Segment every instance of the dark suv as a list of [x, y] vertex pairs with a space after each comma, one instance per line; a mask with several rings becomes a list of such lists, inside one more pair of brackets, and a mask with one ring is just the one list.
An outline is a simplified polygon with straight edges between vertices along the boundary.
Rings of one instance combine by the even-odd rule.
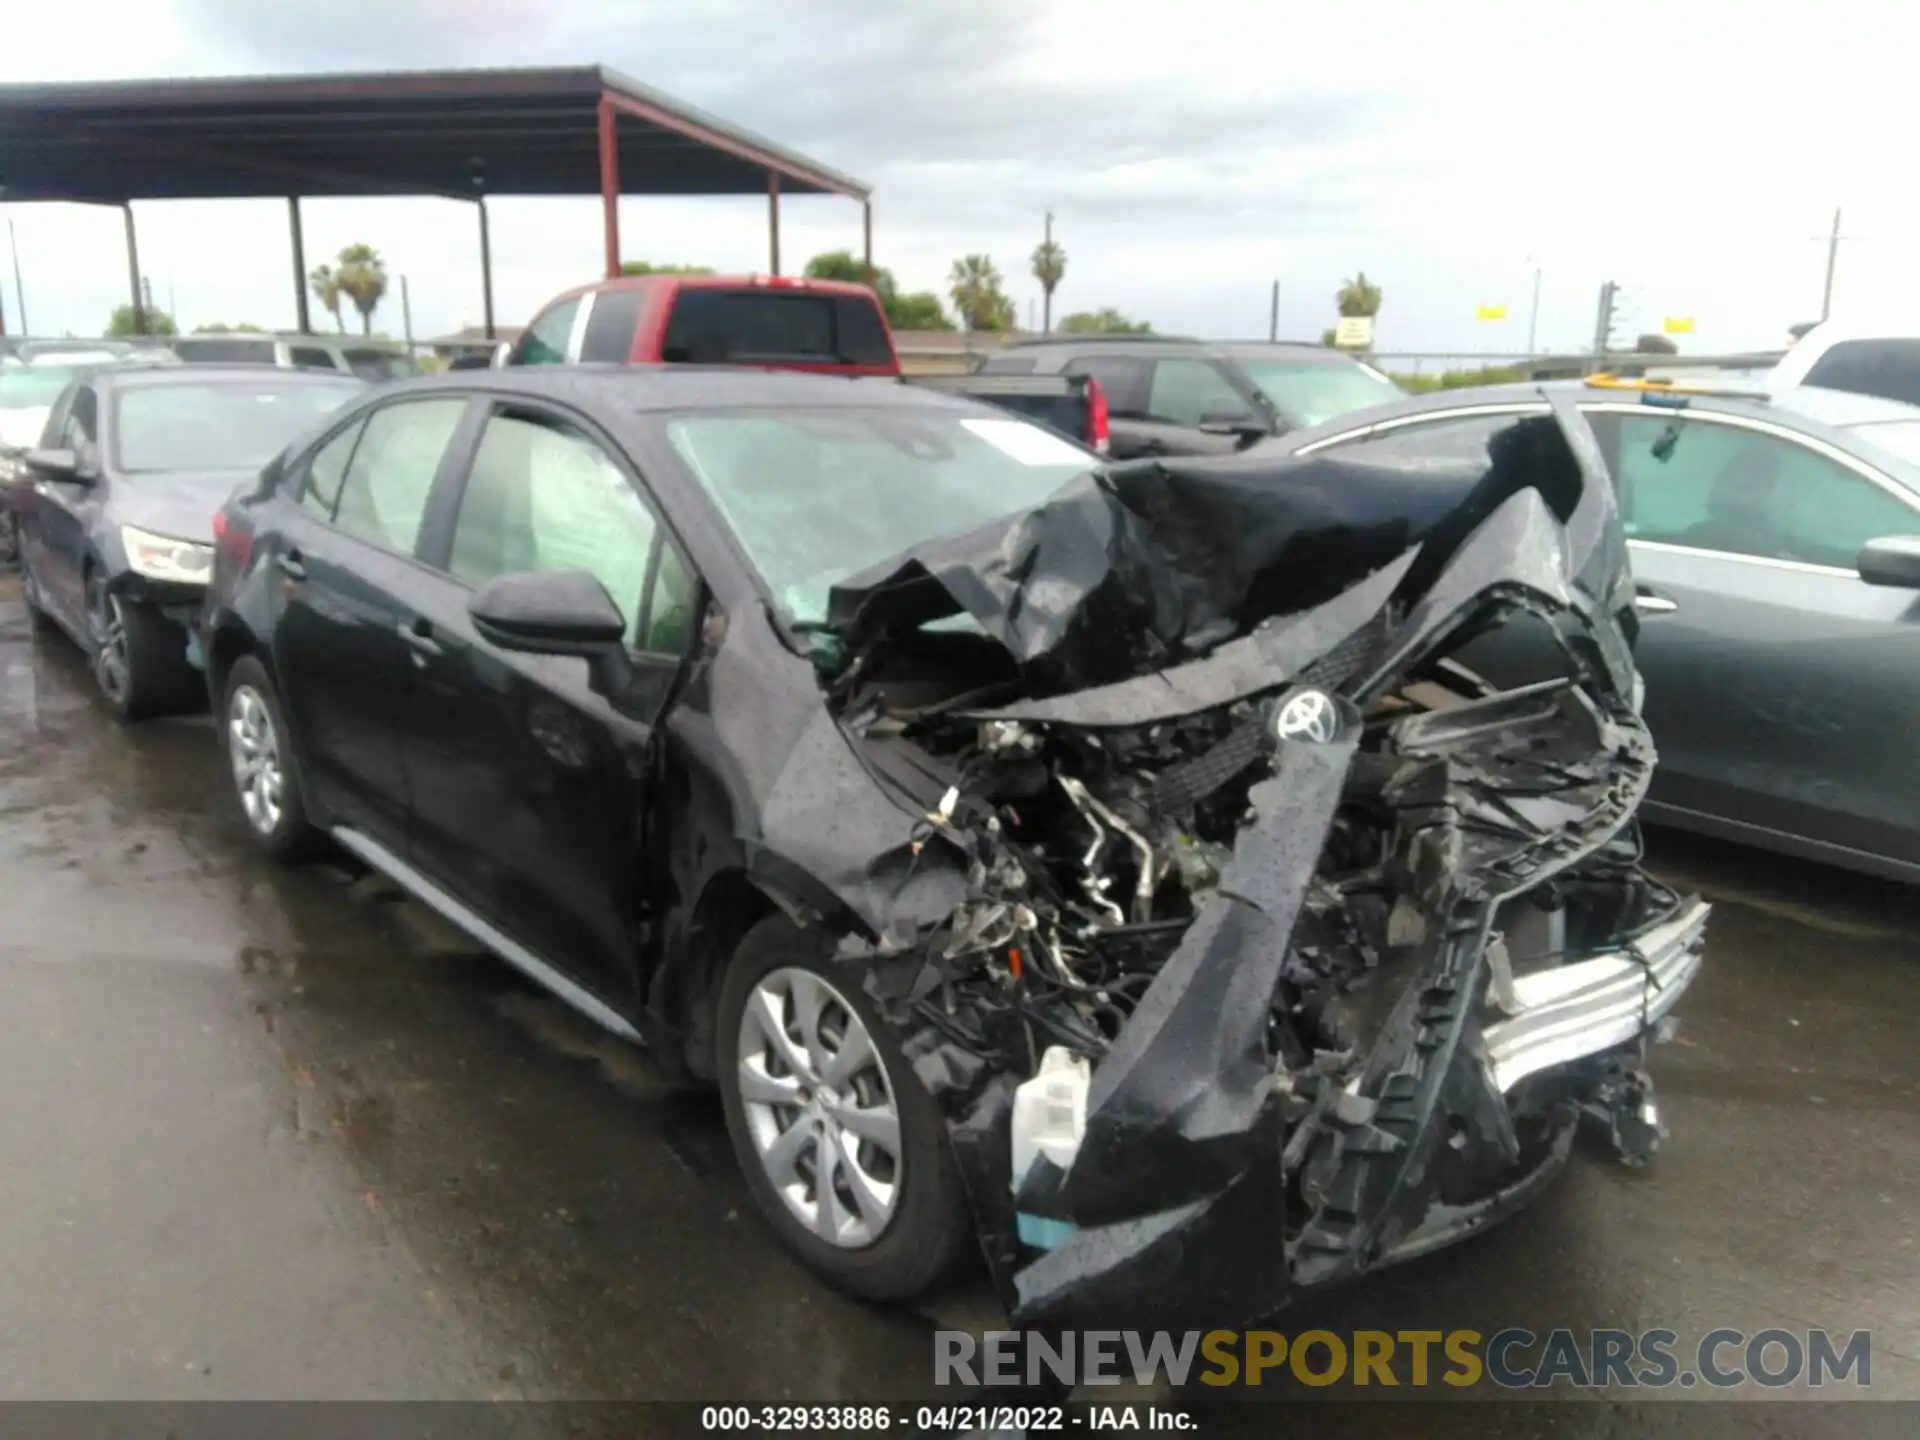
[[1302, 344], [1214, 343], [1157, 337], [1080, 335], [1017, 342], [985, 363], [982, 374], [1080, 374], [1096, 379], [1105, 392], [1109, 408], [1111, 453], [1117, 458], [1230, 453], [1267, 436], [1321, 423], [1346, 413], [1401, 398], [1402, 393], [1389, 377], [1348, 355], [1324, 347]]

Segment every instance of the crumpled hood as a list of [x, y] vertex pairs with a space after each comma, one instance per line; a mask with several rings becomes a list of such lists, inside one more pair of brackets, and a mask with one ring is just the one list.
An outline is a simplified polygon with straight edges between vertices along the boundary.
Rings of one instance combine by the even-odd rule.
[[113, 519], [163, 536], [212, 545], [214, 516], [236, 487], [252, 477], [251, 471], [219, 471], [193, 474], [156, 474], [133, 477], [115, 486]]
[[1597, 443], [1576, 408], [1554, 396], [1552, 415], [1519, 416], [1483, 449], [1409, 462], [1380, 457], [1364, 445], [1301, 457], [1226, 457], [1133, 463], [1082, 475], [1034, 510], [962, 535], [941, 537], [843, 582], [830, 595], [828, 623], [856, 651], [935, 619], [965, 613], [1008, 651], [1022, 669], [1028, 699], [1038, 700], [1162, 672], [1209, 654], [1272, 618], [1309, 612], [1401, 564], [1390, 589], [1361, 606], [1369, 615], [1394, 596], [1411, 603], [1433, 584], [1458, 546], [1513, 493], [1534, 487], [1565, 534], [1569, 574], [1591, 579], [1597, 601], [1611, 600], [1626, 553]]

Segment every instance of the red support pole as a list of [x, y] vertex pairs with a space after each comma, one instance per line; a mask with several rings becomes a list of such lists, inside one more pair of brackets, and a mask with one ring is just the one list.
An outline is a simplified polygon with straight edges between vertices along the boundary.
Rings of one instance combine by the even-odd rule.
[[621, 263], [618, 208], [619, 187], [617, 117], [611, 100], [603, 96], [599, 103], [598, 115], [599, 133], [598, 144], [600, 165], [603, 214], [606, 277], [610, 279], [619, 276]]
[[778, 278], [781, 273], [779, 213], [780, 193], [778, 172], [768, 171], [770, 270], [770, 274]]

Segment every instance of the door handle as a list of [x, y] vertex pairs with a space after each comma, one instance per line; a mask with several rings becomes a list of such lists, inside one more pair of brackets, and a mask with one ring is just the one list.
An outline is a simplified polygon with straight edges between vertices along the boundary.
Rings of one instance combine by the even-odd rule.
[[1642, 613], [1651, 614], [1666, 614], [1675, 612], [1678, 608], [1677, 603], [1669, 599], [1643, 590], [1636, 595], [1634, 602], [1635, 608]]
[[404, 643], [413, 651], [416, 664], [424, 665], [427, 658], [443, 654], [441, 645], [433, 638], [431, 623], [422, 617], [409, 621], [401, 621], [397, 630]]
[[304, 580], [307, 576], [307, 570], [299, 552], [295, 550], [278, 554], [275, 559], [276, 566], [289, 577], [295, 580]]

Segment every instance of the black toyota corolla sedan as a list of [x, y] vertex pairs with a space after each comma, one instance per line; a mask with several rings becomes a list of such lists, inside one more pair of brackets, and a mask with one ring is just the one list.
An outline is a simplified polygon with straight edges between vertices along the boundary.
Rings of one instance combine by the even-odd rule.
[[198, 703], [205, 692], [191, 635], [210, 571], [214, 516], [228, 495], [281, 449], [366, 387], [355, 379], [245, 367], [227, 370], [110, 366], [84, 373], [62, 392], [48, 413], [39, 448], [28, 450], [8, 490], [17, 522], [24, 597], [31, 612], [55, 622], [86, 650], [101, 692], [120, 720], [133, 721]]
[[[238, 810], [264, 850], [288, 858], [329, 835], [600, 1024], [721, 1087], [731, 1137], [760, 1210], [798, 1256], [855, 1293], [912, 1295], [977, 1248], [1018, 1324], [1234, 1322], [1274, 1311], [1289, 1295], [1438, 1248], [1524, 1204], [1557, 1172], [1583, 1113], [1640, 1161], [1660, 1136], [1645, 1053], [1697, 969], [1706, 910], [1640, 871], [1633, 816], [1654, 765], [1626, 635], [1633, 601], [1610, 484], [1579, 412], [1564, 403], [1422, 465], [1228, 458], [1118, 465], [992, 407], [884, 382], [683, 368], [472, 371], [384, 387], [274, 463], [223, 511], [202, 633]], [[1470, 634], [1519, 616], [1562, 638], [1564, 673], [1516, 691], [1490, 691], [1449, 658]]]

